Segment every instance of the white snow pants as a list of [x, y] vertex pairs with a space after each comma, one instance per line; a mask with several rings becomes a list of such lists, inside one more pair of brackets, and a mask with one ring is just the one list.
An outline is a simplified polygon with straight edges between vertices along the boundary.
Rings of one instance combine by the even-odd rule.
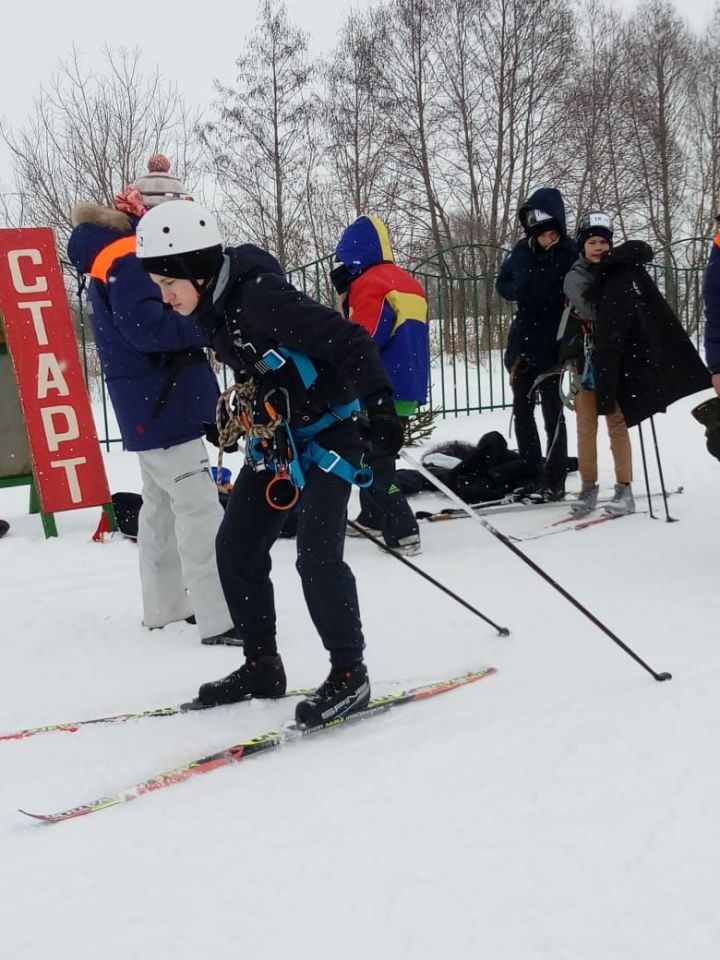
[[139, 452], [143, 503], [139, 516], [138, 545], [143, 604], [143, 623], [149, 627], [159, 627], [194, 614], [202, 639], [228, 631], [232, 624], [219, 580], [215, 552], [215, 537], [223, 515], [216, 488], [209, 471], [209, 459], [203, 442], [200, 438], [173, 447]]

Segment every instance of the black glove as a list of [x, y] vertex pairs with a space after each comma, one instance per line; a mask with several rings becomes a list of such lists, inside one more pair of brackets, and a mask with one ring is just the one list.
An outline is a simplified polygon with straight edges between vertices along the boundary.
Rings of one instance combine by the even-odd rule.
[[709, 453], [718, 460], [720, 460], [720, 429], [706, 430], [706, 446]]
[[[220, 448], [219, 437], [219, 431], [216, 423], [212, 422], [203, 422], [201, 425], [202, 431], [205, 437], [210, 443], [216, 447]], [[230, 453], [237, 452], [239, 448], [237, 440], [231, 446], [227, 446], [223, 448], [225, 452]]]
[[373, 448], [373, 453], [381, 456], [396, 457], [404, 443], [404, 431], [403, 424], [396, 411], [395, 406], [391, 399], [383, 399], [374, 403], [368, 403], [367, 410], [369, 425], [369, 435]]
[[698, 405], [691, 410], [691, 415], [709, 431], [720, 430], [720, 396], [714, 396]]

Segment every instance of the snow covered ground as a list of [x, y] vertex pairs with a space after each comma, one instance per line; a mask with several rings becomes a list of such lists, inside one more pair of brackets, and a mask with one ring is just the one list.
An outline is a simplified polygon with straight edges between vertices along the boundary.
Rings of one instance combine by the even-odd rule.
[[[376, 693], [493, 664], [499, 674], [456, 692], [302, 742], [88, 817], [49, 827], [24, 819], [15, 808], [52, 812], [112, 792], [187, 760], [274, 728], [291, 713], [292, 703], [250, 703], [194, 714], [0, 743], [0, 951], [4, 960], [235, 960], [480, 957], [496, 960], [716, 960], [720, 944], [718, 799], [720, 792], [720, 604], [716, 534], [720, 517], [720, 466], [705, 453], [701, 429], [687, 414], [696, 396], [657, 420], [667, 484], [686, 488], [669, 502], [678, 524], [638, 516], [524, 544], [524, 549], [658, 670], [672, 671], [673, 682], [657, 683], [499, 542], [470, 520], [424, 526], [421, 566], [513, 632], [506, 639], [367, 541], [348, 541], [347, 554], [359, 582], [370, 671]], [[175, 703], [192, 696], [201, 681], [221, 676], [239, 664], [238, 650], [202, 647], [193, 628], [183, 624], [148, 633], [141, 627], [135, 545], [119, 536], [101, 545], [89, 542], [99, 510], [59, 515], [60, 539], [45, 542], [38, 516], [26, 515], [27, 489], [0, 490], [0, 512], [13, 526], [0, 545], [0, 731]], [[326, 675], [326, 659], [302, 603], [292, 542], [280, 541], [274, 553], [281, 647], [291, 686], [314, 685]], [[440, 422], [432, 442], [507, 428], [508, 412]], [[113, 450], [106, 458], [112, 491], [140, 489], [134, 456]], [[564, 511], [563, 507], [492, 520], [504, 532], [529, 535]], [[603, 487], [613, 483], [603, 427]], [[439, 495], [415, 498], [417, 509], [441, 503]]]

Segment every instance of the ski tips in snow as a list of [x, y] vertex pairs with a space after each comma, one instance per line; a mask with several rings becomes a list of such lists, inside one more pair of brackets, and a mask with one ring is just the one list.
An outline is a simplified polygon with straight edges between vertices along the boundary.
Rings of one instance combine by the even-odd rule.
[[269, 732], [200, 758], [195, 759], [171, 770], [154, 776], [113, 795], [105, 797], [56, 813], [36, 813], [19, 808], [19, 812], [32, 819], [48, 824], [77, 818], [133, 800], [142, 795], [234, 763], [258, 753], [277, 748], [284, 744], [297, 742], [306, 737], [321, 731], [335, 729], [348, 723], [365, 719], [401, 705], [427, 699], [472, 683], [496, 673], [495, 667], [487, 667], [461, 676], [383, 695], [372, 699], [367, 706], [361, 711], [332, 719], [318, 726], [304, 728], [297, 725]]

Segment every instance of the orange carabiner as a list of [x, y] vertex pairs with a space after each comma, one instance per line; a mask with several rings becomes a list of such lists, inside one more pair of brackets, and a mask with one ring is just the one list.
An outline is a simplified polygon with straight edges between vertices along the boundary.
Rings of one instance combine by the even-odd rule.
[[265, 494], [266, 502], [274, 509], [282, 511], [290, 510], [296, 503], [299, 497], [299, 489], [291, 480], [286, 469], [282, 468], [276, 473], [269, 482], [266, 488]]

